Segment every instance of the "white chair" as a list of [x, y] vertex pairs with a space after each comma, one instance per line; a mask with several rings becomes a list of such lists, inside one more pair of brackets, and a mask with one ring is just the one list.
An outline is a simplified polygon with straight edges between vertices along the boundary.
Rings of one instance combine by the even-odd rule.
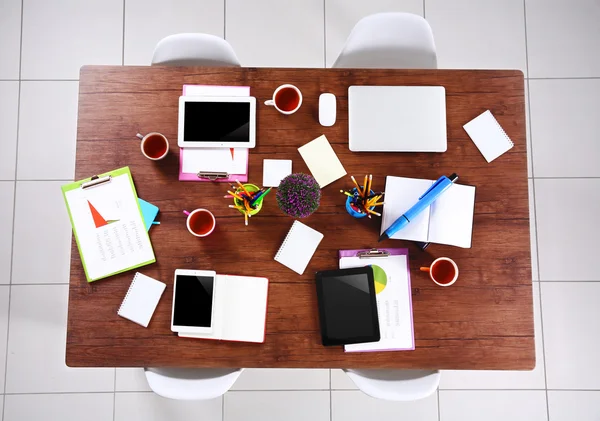
[[205, 369], [183, 368], [144, 368], [145, 376], [152, 391], [161, 396], [167, 398], [181, 400], [206, 400], [215, 398], [221, 396], [229, 390], [235, 382], [244, 369]]
[[378, 68], [401, 69], [437, 69], [437, 58], [433, 35], [431, 28], [425, 19], [417, 15], [406, 13], [379, 13], [365, 17], [358, 22], [351, 32], [339, 56], [332, 67], [337, 68]]
[[435, 392], [439, 385], [441, 374], [439, 371], [422, 370], [393, 370], [377, 369], [367, 370], [343, 369], [359, 389], [364, 393], [374, 398], [393, 401], [411, 401], [424, 398]]
[[168, 36], [159, 41], [154, 51], [152, 61], [152, 65], [186, 66], [239, 67], [240, 63], [233, 49], [229, 43], [223, 39], [214, 35], [195, 33], [183, 33]]

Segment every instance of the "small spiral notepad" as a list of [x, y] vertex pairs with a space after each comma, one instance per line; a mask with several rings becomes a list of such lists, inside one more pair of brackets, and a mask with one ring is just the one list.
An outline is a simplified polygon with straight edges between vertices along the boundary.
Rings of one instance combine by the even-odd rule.
[[499, 157], [515, 145], [488, 109], [483, 113], [463, 126], [466, 131], [482, 154], [488, 163]]
[[134, 322], [142, 326], [147, 327], [157, 306], [162, 294], [166, 287], [166, 284], [149, 277], [138, 272], [136, 273], [127, 293], [118, 311], [118, 315]]
[[301, 275], [302, 275], [316, 250], [323, 237], [321, 233], [296, 220], [292, 226], [275, 257], [276, 261], [286, 266]]

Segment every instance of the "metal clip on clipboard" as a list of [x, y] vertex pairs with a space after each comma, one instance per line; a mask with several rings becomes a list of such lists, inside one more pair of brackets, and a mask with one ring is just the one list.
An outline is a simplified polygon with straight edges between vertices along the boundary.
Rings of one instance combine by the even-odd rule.
[[94, 175], [89, 181], [81, 184], [81, 189], [85, 189], [105, 184], [106, 183], [110, 183], [112, 178], [111, 175], [106, 176], [100, 178], [99, 176], [95, 175]]
[[230, 174], [226, 172], [209, 172], [201, 171], [197, 173], [197, 177], [200, 178], [207, 179], [211, 181], [216, 181], [217, 179], [224, 178], [229, 178]]
[[360, 258], [368, 258], [375, 257], [386, 258], [390, 256], [389, 252], [385, 250], [379, 250], [375, 248], [372, 249], [366, 252], [359, 252], [355, 255]]

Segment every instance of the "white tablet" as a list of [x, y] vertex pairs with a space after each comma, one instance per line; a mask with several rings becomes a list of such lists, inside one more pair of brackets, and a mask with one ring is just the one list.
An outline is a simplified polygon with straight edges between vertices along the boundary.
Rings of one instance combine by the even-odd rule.
[[252, 97], [236, 97], [180, 96], [179, 103], [178, 146], [184, 148], [254, 148], [256, 143], [255, 133], [256, 129], [256, 99]]
[[175, 274], [172, 312], [171, 331], [176, 332], [203, 333], [208, 333], [212, 332], [214, 313], [215, 282], [216, 272], [212, 271], [192, 270], [176, 269]]

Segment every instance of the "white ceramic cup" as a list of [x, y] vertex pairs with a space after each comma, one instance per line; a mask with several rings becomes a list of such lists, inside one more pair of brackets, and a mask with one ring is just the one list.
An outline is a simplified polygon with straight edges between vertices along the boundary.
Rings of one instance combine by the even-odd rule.
[[[273, 106], [281, 113], [285, 115], [290, 115], [294, 113], [301, 107], [302, 103], [302, 95], [300, 91], [296, 86], [289, 84], [285, 84], [280, 86], [274, 91], [273, 98], [264, 102], [265, 105], [269, 106]], [[280, 91], [285, 89], [290, 89], [294, 90], [297, 94], [299, 98], [298, 105], [292, 110], [284, 110], [280, 108], [276, 102], [277, 96]]]
[[[155, 161], [160, 160], [166, 157], [169, 151], [169, 143], [167, 138], [163, 134], [156, 132], [152, 132], [145, 135], [138, 133], [135, 135], [141, 140], [140, 145], [142, 154], [147, 158]], [[166, 150], [162, 155], [158, 156], [150, 156], [146, 151], [149, 145], [147, 143], [149, 139], [154, 137], [159, 137], [163, 139], [166, 144]]]
[[[191, 212], [183, 211], [183, 213], [187, 215], [186, 226], [189, 232], [193, 235], [197, 237], [206, 237], [211, 234], [214, 230], [216, 226], [216, 218], [211, 212], [206, 209], [198, 208]], [[190, 226], [190, 222], [192, 218], [195, 214], [200, 213], [200, 212], [204, 213], [210, 216], [212, 220], [212, 227], [207, 232], [199, 234], [193, 230]]]
[[[450, 286], [455, 283], [458, 277], [459, 273], [458, 267], [456, 263], [452, 259], [445, 257], [440, 257], [432, 262], [429, 267], [421, 267], [420, 270], [424, 272], [428, 272], [431, 280], [439, 286], [446, 287]], [[454, 274], [453, 278], [449, 281], [444, 283], [438, 281], [441, 280], [435, 278], [435, 267], [443, 262], [449, 262], [453, 266]]]

